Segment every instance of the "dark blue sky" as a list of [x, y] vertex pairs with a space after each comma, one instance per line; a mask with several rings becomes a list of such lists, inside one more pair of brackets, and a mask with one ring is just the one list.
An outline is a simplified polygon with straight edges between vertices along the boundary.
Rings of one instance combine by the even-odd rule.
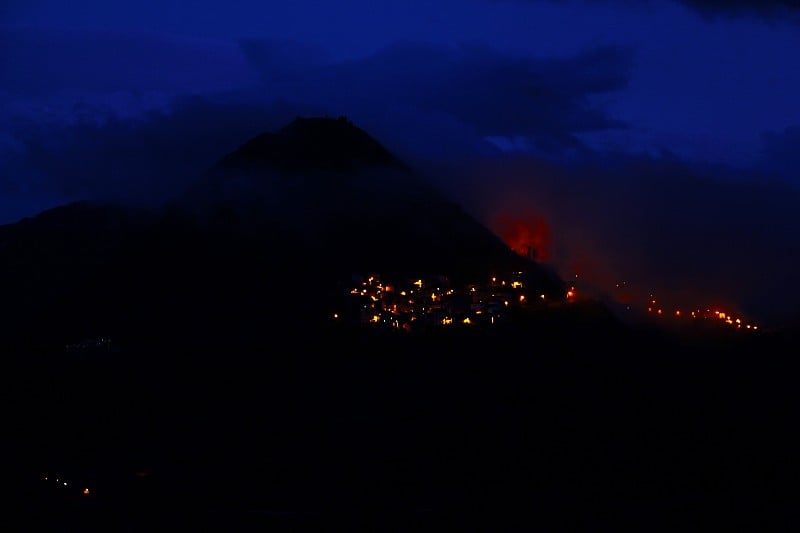
[[800, 142], [800, 9], [795, 1], [727, 2], [691, 0], [607, 1], [560, 0], [316, 1], [269, 2], [245, 0], [179, 2], [171, 0], [105, 1], [5, 0], [0, 13], [0, 223], [9, 223], [66, 200], [86, 197], [163, 198], [184, 185], [218, 157], [258, 132], [275, 129], [298, 114], [347, 115], [402, 157], [427, 172], [489, 224], [498, 211], [544, 216], [553, 229], [553, 260], [566, 270], [585, 264], [603, 282], [632, 275], [666, 291], [706, 291], [750, 309], [796, 312], [797, 304], [775, 299], [793, 286], [800, 261], [797, 192]]

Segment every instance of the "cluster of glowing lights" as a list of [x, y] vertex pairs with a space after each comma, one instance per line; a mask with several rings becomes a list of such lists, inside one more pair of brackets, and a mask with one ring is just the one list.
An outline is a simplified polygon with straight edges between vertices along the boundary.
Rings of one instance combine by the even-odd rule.
[[77, 490], [81, 494], [85, 496], [92, 494], [92, 491], [87, 487], [75, 486], [70, 480], [59, 476], [53, 476], [45, 474], [40, 477], [43, 482], [51, 483], [66, 490], [73, 491]]
[[[457, 308], [465, 303], [456, 304], [449, 297], [462, 292], [448, 287], [446, 279], [434, 280], [412, 279], [406, 287], [381, 282], [380, 276], [376, 275], [370, 276], [348, 292], [360, 300], [361, 322], [376, 324], [386, 324], [399, 329], [408, 329], [412, 321], [418, 320], [433, 324], [473, 324], [480, 322], [492, 324], [512, 305], [525, 305], [532, 296], [522, 293], [524, 285], [520, 278], [524, 272], [513, 272], [509, 281], [495, 276], [486, 284], [469, 284], [462, 293], [470, 297], [472, 303], [461, 309]], [[545, 294], [538, 294], [538, 301], [551, 303]], [[332, 312], [333, 319], [338, 320], [343, 316], [338, 312]], [[552, 301], [559, 302], [558, 297]]]
[[736, 329], [745, 330], [757, 331], [759, 327], [729, 313], [718, 310], [713, 310], [709, 308], [703, 309], [699, 308], [684, 312], [683, 310], [677, 309], [667, 312], [659, 305], [656, 299], [650, 299], [647, 309], [648, 313], [661, 317], [671, 316], [677, 319], [712, 320], [725, 325]]

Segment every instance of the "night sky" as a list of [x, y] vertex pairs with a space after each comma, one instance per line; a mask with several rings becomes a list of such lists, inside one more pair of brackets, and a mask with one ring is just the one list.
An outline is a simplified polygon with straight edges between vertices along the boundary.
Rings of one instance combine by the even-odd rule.
[[515, 220], [540, 233], [544, 256], [566, 277], [578, 273], [593, 287], [607, 291], [623, 279], [641, 293], [651, 291], [690, 305], [719, 302], [763, 321], [783, 321], [800, 317], [800, 172], [800, 1], [649, 1], [461, 0], [363, 0], [267, 2], [253, 0], [195, 1], [5, 0], [0, 9], [0, 221], [8, 224], [69, 200], [88, 198], [160, 203], [182, 189], [219, 158], [258, 133], [277, 129], [299, 115], [345, 115], [437, 184], [498, 233]]

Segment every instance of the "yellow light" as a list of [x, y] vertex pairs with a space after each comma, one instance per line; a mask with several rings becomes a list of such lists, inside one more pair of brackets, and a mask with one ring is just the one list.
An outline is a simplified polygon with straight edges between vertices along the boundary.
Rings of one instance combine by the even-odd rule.
[[540, 297], [541, 299], [545, 299], [545, 295], [543, 294], [541, 294]]
[[423, 283], [421, 279], [418, 280], [413, 283], [413, 284], [421, 288]]
[[468, 317], [463, 320], [464, 325], [465, 324], [470, 324], [471, 322], [469, 318], [470, 317]]
[[520, 295], [519, 300], [521, 302], [523, 302], [525, 300], [525, 296], [524, 295]]

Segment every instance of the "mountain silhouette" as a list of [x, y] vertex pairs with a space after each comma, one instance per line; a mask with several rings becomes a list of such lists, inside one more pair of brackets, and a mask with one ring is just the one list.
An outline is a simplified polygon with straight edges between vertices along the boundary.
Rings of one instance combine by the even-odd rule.
[[231, 168], [271, 167], [282, 172], [299, 173], [317, 170], [347, 172], [374, 166], [407, 169], [406, 165], [398, 159], [367, 133], [353, 124], [350, 120], [343, 116], [336, 119], [324, 117], [299, 117], [275, 133], [263, 133], [248, 141], [220, 161], [220, 166]]
[[529, 271], [548, 294], [563, 294], [564, 288], [556, 273], [515, 253], [500, 238], [374, 139], [345, 118], [314, 117], [297, 119], [277, 132], [258, 135], [222, 158], [211, 171], [208, 181], [193, 190], [191, 205], [200, 205], [204, 216], [237, 224], [244, 228], [265, 227], [280, 232], [299, 243], [314, 263], [339, 276], [358, 271], [372, 271], [403, 275], [450, 275], [465, 283], [469, 279], [482, 279], [497, 271]]
[[564, 295], [564, 285], [555, 272], [514, 253], [502, 240], [345, 118], [299, 118], [274, 134], [261, 134], [225, 156], [181, 198], [155, 210], [81, 201], [46, 211], [36, 216], [0, 228], [0, 275], [6, 282], [2, 319], [12, 333], [5, 341], [53, 346], [80, 342], [88, 336], [113, 334], [145, 344], [156, 343], [239, 339], [244, 345], [261, 331], [254, 325], [322, 319], [339, 282], [356, 274], [379, 273], [388, 277], [448, 276], [454, 283], [481, 282], [494, 273], [525, 271], [531, 284], [555, 298]]

